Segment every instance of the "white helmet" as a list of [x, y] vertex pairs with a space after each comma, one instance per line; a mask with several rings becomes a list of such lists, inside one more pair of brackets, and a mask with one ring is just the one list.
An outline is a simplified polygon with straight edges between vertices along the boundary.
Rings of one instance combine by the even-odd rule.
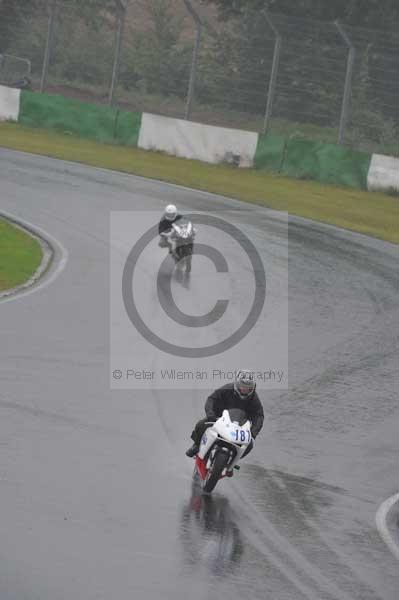
[[177, 214], [177, 209], [175, 205], [171, 204], [167, 206], [166, 206], [164, 214], [164, 216], [167, 220], [172, 221], [176, 218]]
[[235, 392], [239, 395], [241, 399], [247, 398], [253, 394], [256, 388], [254, 373], [251, 369], [241, 369], [236, 372], [234, 387]]

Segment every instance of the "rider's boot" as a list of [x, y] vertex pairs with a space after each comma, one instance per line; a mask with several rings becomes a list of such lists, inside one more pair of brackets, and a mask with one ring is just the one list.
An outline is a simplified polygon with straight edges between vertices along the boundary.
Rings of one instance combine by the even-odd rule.
[[186, 456], [187, 456], [191, 458], [195, 457], [199, 450], [199, 448], [195, 442], [186, 452]]

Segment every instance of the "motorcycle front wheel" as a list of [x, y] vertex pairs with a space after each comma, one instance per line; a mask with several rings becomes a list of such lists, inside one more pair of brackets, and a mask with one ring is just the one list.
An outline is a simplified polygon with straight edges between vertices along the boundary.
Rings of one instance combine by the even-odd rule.
[[207, 493], [211, 493], [214, 489], [221, 476], [223, 471], [226, 467], [229, 460], [229, 454], [223, 451], [219, 451], [216, 455], [212, 466], [204, 482], [203, 487], [203, 491]]

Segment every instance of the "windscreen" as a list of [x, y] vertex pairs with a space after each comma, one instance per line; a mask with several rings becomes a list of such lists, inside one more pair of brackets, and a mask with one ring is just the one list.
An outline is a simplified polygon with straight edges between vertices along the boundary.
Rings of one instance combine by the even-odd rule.
[[244, 411], [240, 409], [230, 409], [229, 412], [230, 418], [232, 422], [236, 422], [241, 426], [245, 424], [248, 419], [247, 415], [246, 415], [245, 411]]

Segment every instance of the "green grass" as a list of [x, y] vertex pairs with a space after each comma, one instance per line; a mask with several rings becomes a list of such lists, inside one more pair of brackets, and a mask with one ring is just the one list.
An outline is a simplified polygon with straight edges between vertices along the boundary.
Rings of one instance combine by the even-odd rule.
[[399, 199], [385, 194], [365, 192], [348, 188], [339, 188], [314, 182], [289, 179], [261, 171], [238, 169], [233, 167], [208, 165], [200, 162], [175, 158], [159, 153], [152, 153], [126, 147], [106, 145], [53, 132], [29, 128], [10, 123], [1, 123], [0, 128], [0, 146], [54, 157], [158, 179], [239, 199], [341, 227], [399, 244]]
[[39, 242], [20, 229], [0, 218], [0, 291], [12, 288], [21, 284], [28, 280], [35, 272], [41, 263], [42, 257], [42, 251]]

